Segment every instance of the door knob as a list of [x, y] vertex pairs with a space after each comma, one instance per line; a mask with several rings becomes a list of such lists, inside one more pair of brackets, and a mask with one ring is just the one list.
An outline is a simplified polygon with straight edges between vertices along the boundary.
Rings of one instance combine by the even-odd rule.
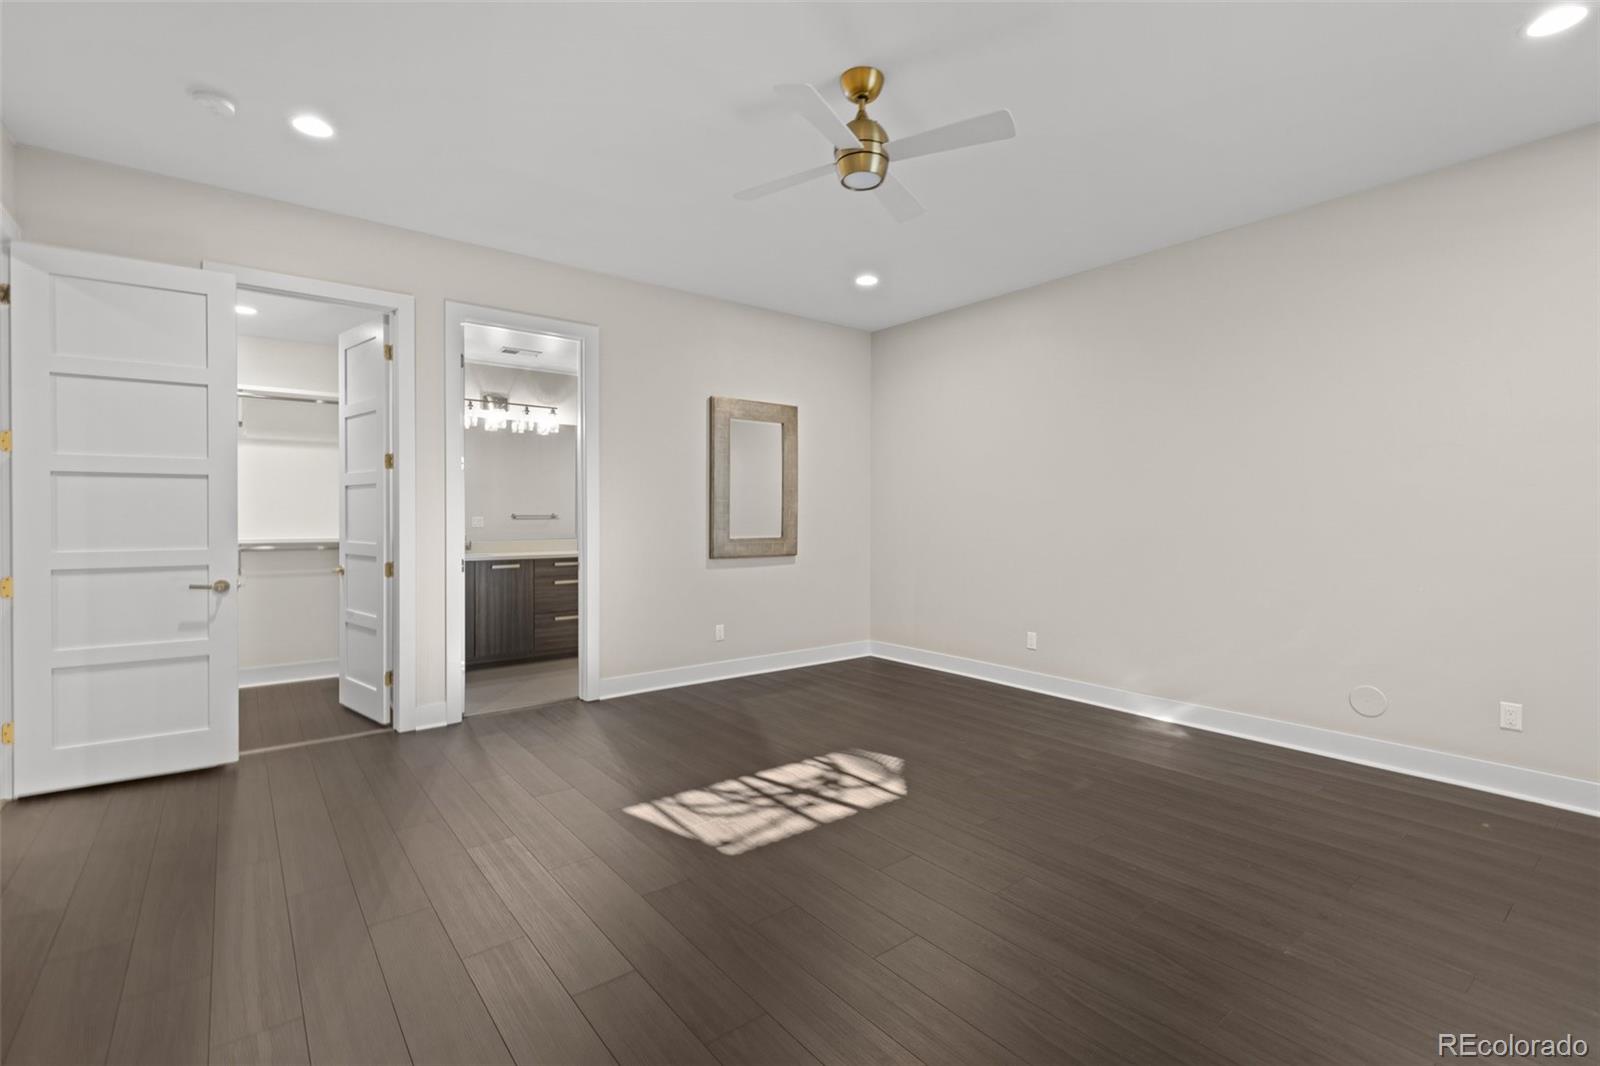
[[220, 594], [228, 592], [232, 587], [230, 582], [225, 579], [219, 579], [209, 584], [190, 584], [188, 587], [195, 590], [208, 590]]

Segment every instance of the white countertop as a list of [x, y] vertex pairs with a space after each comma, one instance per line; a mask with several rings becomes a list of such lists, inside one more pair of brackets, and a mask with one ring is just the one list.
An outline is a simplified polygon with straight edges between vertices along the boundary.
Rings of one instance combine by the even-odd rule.
[[577, 553], [570, 549], [549, 549], [545, 550], [524, 550], [500, 552], [466, 552], [463, 557], [467, 561], [490, 561], [547, 558], [568, 558], [575, 557]]

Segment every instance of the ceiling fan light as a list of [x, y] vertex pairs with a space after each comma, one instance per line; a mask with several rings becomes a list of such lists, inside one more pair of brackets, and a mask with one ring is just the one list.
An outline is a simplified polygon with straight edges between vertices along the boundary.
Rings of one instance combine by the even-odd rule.
[[835, 164], [842, 186], [853, 191], [866, 191], [876, 188], [886, 177], [889, 160], [880, 143], [864, 139], [858, 149], [838, 149], [835, 154]]

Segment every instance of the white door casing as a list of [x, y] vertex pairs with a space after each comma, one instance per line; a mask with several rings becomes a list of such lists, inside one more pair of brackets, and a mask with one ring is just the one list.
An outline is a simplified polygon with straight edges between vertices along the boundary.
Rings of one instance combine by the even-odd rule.
[[392, 560], [387, 455], [392, 454], [389, 427], [389, 362], [386, 358], [386, 322], [380, 321], [341, 333], [339, 340], [341, 493], [340, 506], [340, 565], [343, 569], [339, 600], [339, 700], [342, 705], [382, 724], [390, 721], [389, 691], [386, 681], [389, 654], [386, 564]]
[[237, 579], [237, 475], [235, 282], [225, 274], [17, 242], [12, 247], [15, 784], [18, 796], [223, 764], [237, 759], [237, 617], [231, 586]]

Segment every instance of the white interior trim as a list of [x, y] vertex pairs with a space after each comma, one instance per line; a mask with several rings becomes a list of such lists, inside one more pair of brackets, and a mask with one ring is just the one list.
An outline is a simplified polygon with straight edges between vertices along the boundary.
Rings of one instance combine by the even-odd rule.
[[634, 694], [809, 666], [862, 657], [873, 654], [870, 641], [855, 641], [831, 645], [704, 663], [606, 678], [600, 684], [600, 698], [607, 699]]
[[463, 325], [473, 323], [553, 335], [577, 341], [580, 346], [579, 374], [580, 416], [578, 429], [577, 534], [579, 561], [579, 699], [603, 699], [600, 677], [599, 604], [600, 557], [599, 470], [600, 409], [599, 396], [600, 332], [598, 326], [446, 300], [445, 305], [444, 409], [445, 471], [446, 680], [445, 721], [452, 724], [462, 721], [465, 703], [465, 601], [464, 550], [466, 535], [463, 468], [464, 432], [462, 417], [464, 402]]
[[398, 731], [410, 731], [429, 724], [420, 719], [416, 677], [417, 641], [417, 497], [415, 300], [411, 295], [273, 272], [204, 259], [203, 268], [234, 274], [239, 288], [310, 297], [372, 308], [391, 315], [395, 386], [391, 418], [395, 440], [396, 465], [394, 491], [396, 531], [395, 554], [398, 602], [393, 627], [395, 637], [391, 655], [395, 676], [393, 692], [393, 727]]
[[[5, 680], [0, 685], [0, 722], [12, 722], [14, 673], [11, 657], [14, 600], [0, 601], [0, 676]], [[11, 574], [12, 507], [11, 500], [11, 453], [0, 453], [0, 575]], [[7, 306], [0, 314], [0, 370], [0, 428], [11, 428], [10, 396], [11, 392], [9, 330], [11, 310]], [[0, 282], [10, 282], [10, 243], [21, 238], [13, 216], [0, 205]], [[13, 746], [2, 746], [0, 750], [0, 801], [13, 798]]]
[[244, 688], [338, 677], [339, 671], [339, 659], [330, 659], [244, 668], [239, 670], [239, 687]]
[[1129, 691], [1008, 666], [884, 642], [872, 642], [872, 656], [1049, 695], [1158, 720], [1501, 795], [1600, 817], [1600, 782], [1591, 782], [1464, 756]]
[[1189, 727], [1600, 817], [1600, 784], [1459, 755], [1134, 692], [1013, 667], [885, 642], [858, 641], [780, 653], [719, 661], [608, 678], [601, 683], [602, 699], [870, 656], [1034, 692]]

